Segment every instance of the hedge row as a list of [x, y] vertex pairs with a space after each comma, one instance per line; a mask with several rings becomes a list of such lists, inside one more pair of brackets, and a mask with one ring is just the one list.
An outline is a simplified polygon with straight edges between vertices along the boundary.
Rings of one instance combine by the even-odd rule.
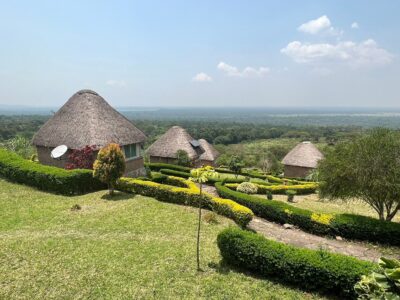
[[[294, 190], [299, 195], [303, 195], [315, 193], [318, 186], [317, 184], [311, 183], [313, 184], [291, 185], [268, 185], [260, 184], [253, 182], [253, 184], [257, 186], [258, 192], [256, 193], [260, 194], [264, 194], [268, 191], [269, 191], [273, 194], [285, 194], [287, 190]], [[227, 187], [233, 190], [237, 190], [236, 189], [238, 185], [239, 184], [231, 183], [224, 185]]]
[[339, 236], [350, 239], [369, 241], [398, 246], [400, 246], [400, 223], [383, 221], [369, 217], [359, 215], [345, 214], [323, 214], [315, 213], [309, 210], [298, 208], [280, 201], [268, 200], [231, 190], [220, 183], [216, 183], [215, 186], [220, 196], [231, 199], [251, 209], [255, 215], [280, 224], [289, 223], [295, 225], [304, 230], [315, 234], [322, 235]]
[[[193, 182], [185, 181], [187, 188], [169, 186], [153, 182], [129, 178], [121, 178], [118, 183], [117, 188], [123, 191], [132, 192], [151, 197], [153, 197], [161, 201], [198, 207], [199, 201], [201, 201], [204, 208], [210, 209], [217, 213], [232, 219], [241, 226], [244, 227], [251, 221], [253, 214], [251, 210], [231, 200], [213, 197], [204, 193], [201, 197], [199, 194], [199, 190]], [[175, 178], [175, 180], [179, 180], [179, 178]]]
[[173, 170], [169, 169], [160, 169], [159, 172], [166, 175], [178, 176], [179, 177], [186, 178], [186, 179], [190, 177], [191, 176], [190, 172], [186, 172]]
[[358, 260], [348, 256], [321, 251], [298, 248], [274, 241], [269, 240], [257, 234], [232, 227], [222, 231], [218, 236], [217, 241], [223, 259], [228, 263], [232, 265], [255, 273], [264, 276], [278, 278], [284, 282], [292, 284], [306, 290], [317, 290], [321, 292], [337, 294], [344, 298], [357, 298], [353, 286], [360, 280], [362, 275], [366, 275], [379, 267], [372, 263]]
[[38, 163], [27, 160], [14, 153], [0, 148], [0, 176], [13, 182], [24, 184], [46, 191], [67, 195], [83, 194], [89, 192], [106, 188], [101, 182], [93, 178], [92, 171], [90, 170], [66, 170], [55, 167], [42, 165]]
[[190, 167], [186, 167], [172, 164], [162, 163], [145, 163], [145, 166], [150, 168], [153, 171], [159, 171], [162, 169], [167, 169], [172, 170], [185, 172], [190, 173], [191, 169]]

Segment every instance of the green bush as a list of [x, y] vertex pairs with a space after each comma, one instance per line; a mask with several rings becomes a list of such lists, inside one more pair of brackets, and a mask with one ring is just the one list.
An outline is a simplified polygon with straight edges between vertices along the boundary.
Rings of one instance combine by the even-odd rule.
[[242, 182], [244, 183], [240, 183], [237, 187], [237, 191], [247, 194], [256, 194], [258, 189], [257, 190], [257, 186], [255, 184], [248, 182]]
[[258, 216], [274, 222], [282, 224], [289, 223], [295, 225], [304, 230], [315, 234], [322, 235], [339, 236], [350, 239], [361, 240], [397, 246], [400, 246], [400, 223], [384, 221], [365, 216], [348, 214], [321, 214], [315, 213], [309, 210], [299, 208], [283, 202], [274, 200], [268, 201], [261, 198], [234, 191], [220, 183], [216, 183], [215, 186], [219, 194], [222, 197], [231, 199], [249, 208]]
[[[118, 189], [127, 192], [134, 192], [146, 196], [153, 197], [161, 201], [172, 203], [198, 207], [200, 199], [204, 209], [205, 208], [232, 219], [241, 226], [244, 227], [251, 221], [253, 214], [251, 210], [231, 200], [213, 197], [205, 193], [201, 196], [199, 194], [199, 190], [193, 182], [186, 181], [186, 188], [160, 184], [153, 182], [145, 181], [129, 178], [121, 178], [117, 185]], [[179, 178], [174, 179], [179, 181]]]
[[377, 268], [377, 265], [369, 262], [361, 261], [348, 256], [320, 251], [298, 248], [274, 241], [269, 240], [257, 234], [231, 227], [223, 231], [218, 235], [217, 242], [222, 256], [225, 261], [231, 265], [256, 273], [258, 275], [275, 278], [279, 278], [281, 281], [295, 285], [303, 289], [312, 291], [316, 290], [325, 293], [332, 293], [337, 294], [345, 298], [355, 298], [356, 296], [353, 286], [360, 280], [361, 276], [369, 273]]
[[159, 171], [162, 169], [166, 169], [185, 172], [190, 172], [191, 168], [172, 164], [162, 163], [146, 163], [145, 166], [150, 168], [153, 171]]
[[78, 169], [72, 170], [67, 170], [55, 167], [42, 165], [23, 158], [16, 154], [0, 148], [0, 176], [13, 182], [24, 184], [46, 191], [60, 194], [69, 195], [81, 194], [102, 189], [104, 189], [106, 186], [96, 179], [94, 179], [91, 170], [82, 170]]
[[166, 175], [178, 176], [179, 177], [186, 178], [186, 179], [190, 177], [191, 176], [189, 172], [178, 171], [174, 170], [166, 169], [160, 169], [159, 172]]
[[[268, 191], [272, 192], [272, 194], [279, 194], [284, 195], [286, 194], [288, 190], [296, 191], [297, 196], [298, 195], [304, 195], [311, 194], [315, 193], [318, 187], [319, 186], [315, 183], [310, 183], [298, 185], [261, 185], [257, 183], [254, 184], [257, 186], [258, 192], [260, 194], [264, 194]], [[230, 184], [226, 186], [236, 191], [238, 185], [234, 184]]]

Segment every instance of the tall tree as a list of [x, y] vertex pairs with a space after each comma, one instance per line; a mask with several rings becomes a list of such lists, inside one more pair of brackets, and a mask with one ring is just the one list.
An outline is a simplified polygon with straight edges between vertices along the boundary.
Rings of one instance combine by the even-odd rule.
[[201, 272], [200, 263], [200, 237], [201, 227], [202, 205], [202, 192], [203, 184], [207, 182], [209, 178], [213, 177], [217, 174], [216, 173], [212, 167], [208, 166], [204, 167], [191, 170], [191, 175], [190, 180], [199, 184], [200, 191], [199, 192], [200, 198], [199, 196], [198, 211], [198, 216], [197, 239], [197, 245], [196, 249], [197, 261], [197, 270]]
[[341, 143], [336, 146], [334, 150], [328, 152], [324, 160], [320, 162], [318, 169], [319, 179], [321, 181], [320, 190], [320, 196], [332, 199], [339, 198], [349, 200], [357, 198], [362, 200], [373, 208], [379, 216], [379, 219], [384, 220], [391, 221], [394, 217], [400, 208], [400, 133], [393, 130], [379, 128], [371, 131], [367, 134], [346, 143]]
[[241, 160], [238, 156], [235, 155], [231, 157], [229, 164], [229, 169], [235, 173], [235, 174], [237, 178], [241, 171], [243, 166], [243, 162]]

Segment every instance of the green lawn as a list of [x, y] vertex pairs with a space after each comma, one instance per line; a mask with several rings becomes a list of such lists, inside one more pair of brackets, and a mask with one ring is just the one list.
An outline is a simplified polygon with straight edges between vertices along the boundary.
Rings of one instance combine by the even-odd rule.
[[[227, 226], [234, 226], [231, 220], [218, 216], [219, 224], [204, 224], [202, 242], [202, 264], [204, 272], [198, 274], [195, 270], [195, 245], [196, 209], [164, 203], [146, 197], [119, 194], [116, 202], [107, 200], [104, 191], [83, 196], [73, 197], [58, 196], [37, 191], [33, 189], [0, 180], [0, 299], [133, 299], [322, 299], [318, 296], [306, 293], [266, 280], [253, 277], [220, 265], [220, 257], [216, 242], [216, 235]], [[70, 210], [74, 204], [79, 204], [83, 209], [76, 211]]]

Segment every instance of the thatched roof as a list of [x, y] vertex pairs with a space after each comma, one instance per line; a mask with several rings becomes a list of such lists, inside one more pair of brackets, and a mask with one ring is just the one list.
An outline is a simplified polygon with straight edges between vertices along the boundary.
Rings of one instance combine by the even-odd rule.
[[315, 145], [310, 142], [302, 142], [297, 145], [283, 158], [282, 162], [284, 165], [297, 166], [311, 168], [316, 168], [319, 160], [323, 159], [323, 154], [319, 151]]
[[159, 138], [147, 149], [146, 153], [150, 156], [168, 158], [176, 158], [176, 154], [178, 150], [182, 150], [186, 151], [190, 159], [197, 159], [202, 152], [200, 145], [197, 147], [198, 142], [192, 138], [188, 132], [183, 128], [179, 126], [173, 126], [164, 134]]
[[204, 151], [205, 152], [201, 154], [199, 158], [201, 160], [211, 161], [215, 161], [219, 156], [219, 152], [214, 148], [214, 146], [209, 143], [204, 139], [200, 139], [198, 140], [201, 146]]
[[35, 146], [55, 147], [63, 144], [67, 146], [71, 149], [80, 149], [88, 145], [94, 145], [101, 147], [111, 142], [117, 143], [121, 145], [125, 145], [144, 142], [146, 138], [145, 134], [134, 126], [131, 122], [113, 108], [99, 95], [95, 92], [90, 90], [81, 90], [76, 93], [56, 112], [52, 118], [45, 123], [35, 135], [32, 142]]

